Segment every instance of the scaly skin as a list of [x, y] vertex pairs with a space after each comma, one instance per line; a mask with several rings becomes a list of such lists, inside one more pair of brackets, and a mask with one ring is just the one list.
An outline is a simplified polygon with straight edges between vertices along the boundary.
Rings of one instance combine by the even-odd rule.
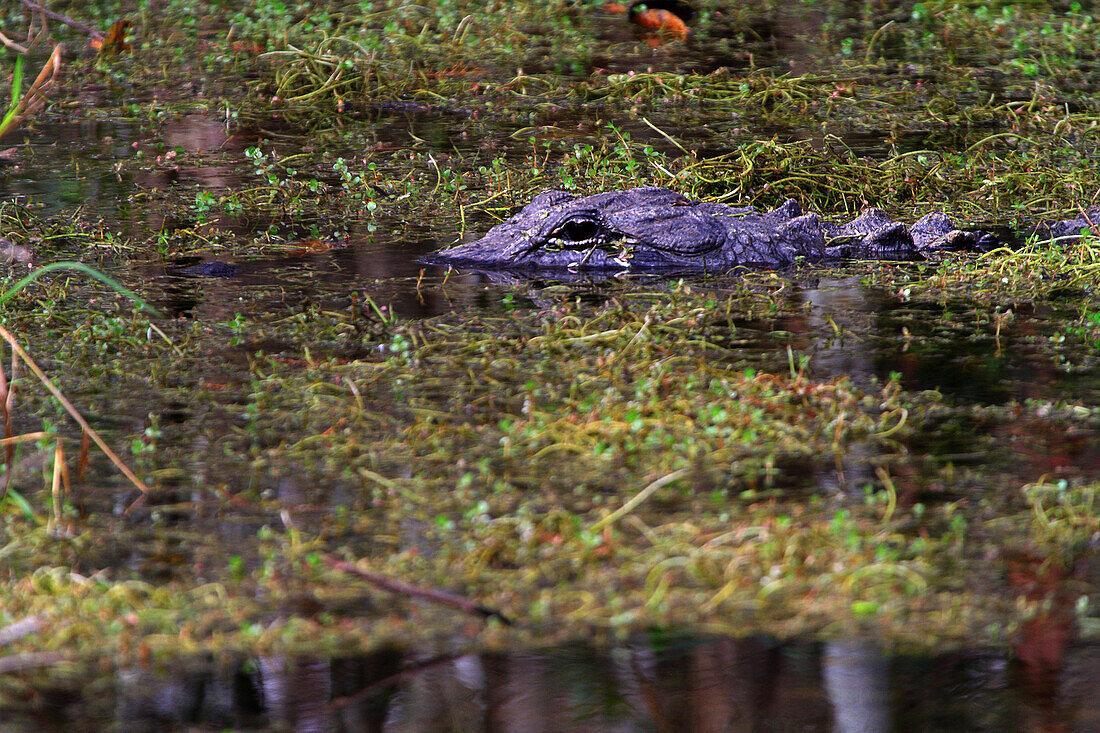
[[[922, 259], [922, 252], [941, 250], [985, 250], [1001, 244], [992, 234], [959, 230], [944, 214], [930, 213], [909, 227], [894, 221], [879, 209], [868, 209], [847, 224], [837, 225], [822, 220], [815, 213], [805, 214], [793, 199], [768, 212], [692, 200], [665, 188], [639, 188], [580, 197], [559, 190], [538, 194], [527, 206], [476, 241], [441, 251], [428, 258], [429, 262], [475, 269], [540, 270], [544, 269], [589, 270], [685, 270], [722, 271], [738, 266], [783, 266], [800, 260], [855, 259], [900, 260]], [[1084, 218], [1037, 226], [1036, 232], [1047, 239], [1075, 236], [1089, 224]], [[1089, 212], [1090, 221], [1100, 222], [1100, 208]]]

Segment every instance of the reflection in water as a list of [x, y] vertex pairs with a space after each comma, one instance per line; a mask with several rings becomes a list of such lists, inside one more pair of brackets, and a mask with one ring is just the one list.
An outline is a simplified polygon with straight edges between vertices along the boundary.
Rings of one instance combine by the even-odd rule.
[[196, 261], [183, 262], [168, 271], [160, 265], [149, 268], [143, 291], [168, 314], [209, 321], [231, 319], [242, 312], [242, 294], [248, 295], [251, 311], [278, 312], [289, 308], [294, 310], [309, 302], [347, 306], [353, 298], [363, 303], [368, 298], [402, 318], [423, 318], [463, 309], [499, 310], [504, 296], [503, 287], [486, 288], [490, 281], [481, 274], [450, 272], [444, 285], [437, 269], [419, 264], [415, 258], [440, 248], [435, 240], [408, 242], [358, 240], [353, 237], [347, 246], [325, 252], [298, 254], [279, 254], [231, 262], [235, 273], [230, 277], [198, 276], [180, 273]]
[[157, 731], [220, 727], [320, 731], [512, 731], [531, 733], [558, 731], [742, 731], [1035, 730], [1070, 729], [1098, 718], [1100, 705], [1090, 684], [1100, 672], [1100, 646], [1070, 646], [1053, 687], [1041, 693], [1009, 671], [1006, 659], [987, 653], [957, 653], [935, 658], [887, 658], [871, 643], [860, 640], [780, 644], [762, 639], [653, 639], [603, 651], [577, 646], [532, 653], [469, 655], [431, 658], [389, 650], [362, 657], [337, 659], [264, 657], [232, 665], [184, 667], [164, 675], [137, 668], [118, 673], [109, 695], [98, 695], [77, 683], [66, 695], [59, 691], [31, 717], [24, 709], [8, 716], [6, 730], [46, 726], [56, 730], [86, 730], [105, 726], [130, 731]]
[[844, 733], [880, 733], [890, 730], [888, 700], [888, 663], [872, 642], [853, 640], [826, 642], [823, 660], [823, 678], [833, 708], [837, 731]]
[[[241, 166], [231, 158], [242, 155], [244, 141], [230, 138], [224, 122], [207, 116], [193, 115], [163, 125], [163, 138], [155, 139], [136, 121], [37, 122], [13, 169], [0, 169], [0, 197], [25, 196], [43, 207], [39, 211], [44, 217], [83, 208], [120, 224], [124, 234], [145, 238], [149, 232], [161, 231], [165, 220], [162, 204], [140, 206], [133, 204], [135, 190], [163, 189], [172, 185], [210, 189], [220, 189], [242, 183]], [[138, 166], [118, 165], [139, 155], [146, 164]], [[201, 162], [206, 155], [216, 156], [217, 162]], [[181, 154], [188, 157], [185, 165], [179, 164]]]
[[[799, 329], [805, 331], [806, 347], [812, 355], [809, 364], [814, 379], [825, 380], [845, 376], [864, 389], [872, 388], [873, 380], [878, 377], [873, 352], [853, 343], [858, 337], [851, 331], [852, 325], [849, 321], [873, 310], [878, 299], [861, 286], [856, 278], [830, 279], [822, 278], [804, 292], [805, 301], [812, 305]], [[824, 467], [817, 473], [821, 487], [827, 489], [865, 486], [874, 480], [873, 466], [870, 461], [876, 451], [873, 441], [866, 439], [851, 442], [841, 457], [835, 459], [835, 466]]]
[[[830, 277], [826, 275], [797, 282], [799, 296], [809, 307], [777, 323], [778, 329], [789, 332], [792, 355], [809, 355], [809, 375], [814, 379], [845, 377], [873, 395], [895, 373], [904, 389], [914, 392], [933, 388], [955, 403], [996, 404], [1062, 400], [1091, 404], [1100, 389], [1100, 371], [1074, 372], [1060, 368], [1054, 356], [1039, 345], [1058, 327], [1059, 319], [1050, 313], [1036, 313], [1020, 307], [1011, 322], [1003, 324], [994, 338], [995, 325], [986, 312], [987, 330], [959, 326], [960, 321], [980, 323], [983, 313], [974, 303], [950, 302], [939, 305], [906, 303], [889, 293], [865, 286], [856, 277]], [[908, 444], [912, 456], [928, 455], [960, 465], [1014, 464], [1018, 476], [1038, 476], [1069, 471], [1094, 476], [1100, 469], [1100, 431], [1086, 428], [1072, 431], [1025, 413], [1014, 420], [988, 425], [969, 423], [964, 415], [955, 414], [954, 424], [939, 426], [928, 420]], [[839, 460], [825, 455], [815, 473], [818, 488], [827, 490], [856, 489], [881, 481], [873, 463], [880, 446], [872, 439], [852, 442]], [[927, 473], [916, 463], [894, 461], [888, 468], [901, 505], [944, 498], [943, 491], [927, 481]], [[1011, 453], [993, 453], [1003, 446], [1012, 446]]]
[[1041, 344], [1065, 324], [1058, 314], [1017, 307], [1013, 319], [998, 327], [992, 315], [973, 303], [950, 301], [940, 304], [902, 302], [895, 295], [862, 285], [857, 278], [826, 278], [800, 283], [803, 300], [812, 305], [806, 315], [786, 320], [779, 326], [798, 335], [790, 342], [796, 354], [811, 354], [811, 372], [816, 379], [848, 375], [860, 388], [869, 389], [898, 372], [903, 388], [913, 391], [933, 389], [962, 402], [1000, 404], [1007, 401], [1085, 399], [1071, 396], [1094, 394], [1100, 389], [1100, 374], [1095, 372], [1073, 373], [1063, 369]]
[[272, 720], [292, 725], [294, 729], [306, 733], [333, 730], [335, 726], [335, 714], [328, 704], [332, 696], [332, 665], [328, 662], [305, 659], [294, 662], [281, 658], [260, 658], [258, 665], [258, 679], [267, 714]]

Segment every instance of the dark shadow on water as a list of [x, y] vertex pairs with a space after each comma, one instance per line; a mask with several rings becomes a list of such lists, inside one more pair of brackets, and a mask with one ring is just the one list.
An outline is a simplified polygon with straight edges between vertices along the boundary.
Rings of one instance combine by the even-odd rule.
[[3, 705], [6, 731], [110, 729], [132, 731], [202, 730], [219, 728], [312, 731], [770, 731], [951, 731], [1070, 730], [1098, 719], [1100, 704], [1090, 683], [1100, 672], [1100, 646], [1091, 643], [1061, 648], [1056, 669], [1043, 671], [1045, 686], [1036, 689], [1030, 660], [976, 649], [928, 657], [885, 656], [872, 641], [852, 639], [820, 643], [653, 635], [608, 649], [578, 645], [527, 652], [432, 656], [388, 650], [365, 656], [327, 659], [317, 658], [255, 657], [212, 664], [195, 660], [160, 672], [140, 667], [120, 670], [109, 678], [74, 679]]

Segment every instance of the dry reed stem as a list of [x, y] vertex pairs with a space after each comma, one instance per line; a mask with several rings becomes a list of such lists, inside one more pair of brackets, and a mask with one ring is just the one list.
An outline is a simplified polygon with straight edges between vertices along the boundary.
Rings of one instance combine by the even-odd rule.
[[21, 54], [26, 54], [28, 50], [26, 47], [10, 39], [0, 31], [0, 42], [2, 42], [4, 46], [13, 50]]
[[35, 80], [23, 95], [15, 103], [15, 115], [5, 119], [4, 124], [0, 125], [0, 137], [15, 129], [28, 117], [43, 107], [60, 71], [62, 44], [57, 44]]
[[80, 414], [72, 404], [53, 383], [7, 330], [0, 325], [0, 336], [10, 344], [14, 352], [19, 355], [39, 380], [61, 404], [70, 415], [82, 428], [85, 434], [92, 439], [132, 484], [144, 494], [148, 493], [149, 489], [129, 468], [122, 460], [105, 442]]
[[9, 382], [5, 371], [0, 364], [0, 413], [2, 413], [4, 424], [4, 441], [6, 445], [5, 458], [5, 465], [7, 469], [3, 486], [0, 489], [0, 497], [5, 494], [10, 483], [14, 458], [15, 444], [9, 440], [12, 436], [12, 426], [11, 417], [14, 405], [15, 387], [15, 381], [18, 375], [19, 361], [17, 353], [13, 350], [12, 355], [12, 372], [11, 381]]
[[19, 443], [34, 441], [46, 438], [55, 437], [50, 433], [43, 431], [35, 431], [37, 432], [28, 433], [2, 439], [0, 439], [0, 445], [12, 446]]

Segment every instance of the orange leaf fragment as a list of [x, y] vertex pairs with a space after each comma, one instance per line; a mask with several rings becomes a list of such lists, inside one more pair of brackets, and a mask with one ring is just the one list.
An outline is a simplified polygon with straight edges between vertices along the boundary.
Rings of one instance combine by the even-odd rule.
[[631, 18], [633, 23], [649, 31], [657, 31], [665, 35], [682, 40], [686, 39], [689, 31], [683, 20], [678, 16], [670, 11], [661, 9], [647, 9], [633, 14]]
[[130, 21], [121, 19], [114, 22], [103, 37], [92, 39], [88, 45], [105, 55], [111, 55], [125, 51], [132, 51], [132, 46], [125, 40], [131, 27]]
[[230, 44], [230, 49], [235, 52], [242, 53], [260, 54], [266, 51], [266, 47], [260, 43], [245, 41], [235, 41]]

